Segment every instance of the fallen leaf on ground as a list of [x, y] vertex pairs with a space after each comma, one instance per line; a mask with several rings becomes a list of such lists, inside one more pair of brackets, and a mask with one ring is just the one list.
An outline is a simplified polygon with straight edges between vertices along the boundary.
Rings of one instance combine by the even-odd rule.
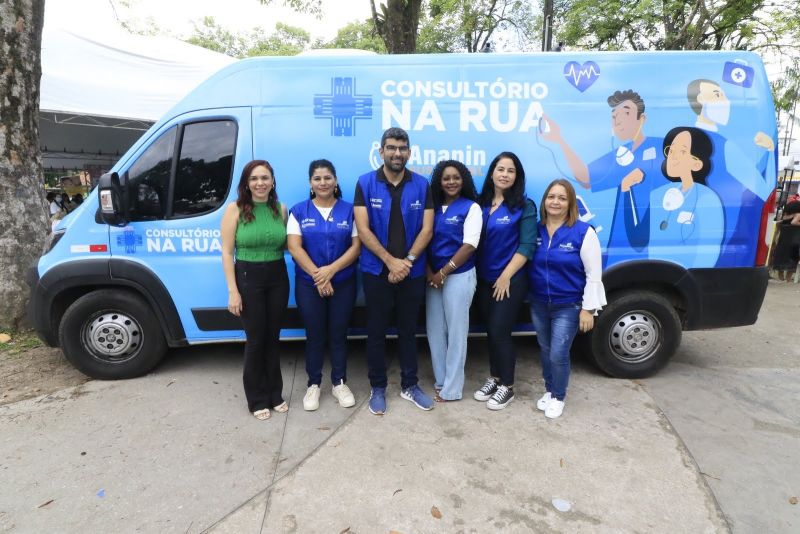
[[42, 508], [47, 506], [53, 502], [54, 502], [54, 499], [50, 499], [44, 503], [39, 505], [38, 508]]
[[560, 467], [563, 468], [564, 466], [564, 460], [562, 457], [560, 460]]
[[350, 527], [348, 527], [343, 530], [341, 530], [339, 534], [346, 534], [350, 532]]
[[794, 496], [793, 496], [789, 498], [789, 503], [793, 505], [799, 504], [798, 503], [798, 497]]
[[0, 333], [0, 343], [7, 343], [12, 340], [11, 336], [5, 333]]
[[318, 427], [318, 430], [323, 431], [329, 431], [330, 429], [330, 427], [324, 426], [322, 427]]
[[431, 514], [434, 518], [438, 519], [442, 519], [442, 514], [440, 510], [435, 506], [432, 506], [431, 510]]

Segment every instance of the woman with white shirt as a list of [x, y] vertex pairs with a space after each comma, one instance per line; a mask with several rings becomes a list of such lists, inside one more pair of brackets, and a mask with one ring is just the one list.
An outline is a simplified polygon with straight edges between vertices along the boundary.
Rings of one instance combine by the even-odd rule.
[[477, 202], [477, 194], [471, 174], [464, 164], [453, 160], [438, 162], [431, 175], [431, 192], [435, 209], [433, 236], [428, 248], [426, 308], [427, 335], [430, 349], [435, 380], [435, 401], [440, 402], [461, 400], [464, 383], [464, 368], [467, 350], [467, 337], [469, 329], [469, 311], [477, 283], [474, 254], [480, 238], [482, 223], [482, 211]]
[[570, 347], [577, 331], [587, 332], [593, 328], [595, 314], [606, 302], [602, 279], [602, 259], [599, 241], [593, 227], [579, 220], [575, 189], [566, 179], [556, 179], [548, 185], [541, 203], [536, 252], [528, 268], [530, 287], [531, 313], [541, 351], [542, 370], [546, 391], [537, 403], [537, 408], [544, 411], [547, 418], [558, 418], [563, 412], [570, 373]]
[[308, 388], [303, 400], [304, 410], [311, 411], [318, 409], [324, 356], [326, 345], [330, 348], [332, 393], [342, 407], [352, 407], [355, 403], [354, 396], [346, 384], [347, 332], [356, 296], [356, 282], [354, 264], [360, 252], [360, 244], [353, 218], [353, 205], [343, 200], [333, 164], [326, 159], [311, 161], [309, 168], [310, 198], [291, 208], [287, 228], [287, 247], [295, 262], [295, 299], [306, 329], [306, 369], [308, 376]]

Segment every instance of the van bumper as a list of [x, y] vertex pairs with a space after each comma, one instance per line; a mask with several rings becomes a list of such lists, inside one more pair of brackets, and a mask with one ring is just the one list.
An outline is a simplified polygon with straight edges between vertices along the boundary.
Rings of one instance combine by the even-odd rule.
[[766, 293], [769, 276], [767, 267], [747, 268], [688, 269], [685, 276], [692, 282], [685, 284], [693, 286], [696, 293], [695, 306], [689, 306], [686, 317], [685, 330], [694, 330], [753, 325], [756, 321]]
[[57, 347], [57, 334], [52, 327], [49, 319], [50, 315], [47, 311], [45, 292], [41, 284], [38, 269], [38, 259], [28, 270], [26, 276], [26, 282], [30, 288], [30, 295], [28, 303], [27, 313], [28, 321], [33, 327], [39, 338], [47, 345], [51, 347]]

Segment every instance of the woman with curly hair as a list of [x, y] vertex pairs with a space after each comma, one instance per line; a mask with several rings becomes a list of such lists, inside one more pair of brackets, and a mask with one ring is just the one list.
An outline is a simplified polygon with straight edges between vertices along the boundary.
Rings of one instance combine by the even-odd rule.
[[464, 382], [464, 368], [467, 350], [467, 338], [469, 327], [469, 310], [477, 283], [474, 254], [479, 242], [482, 224], [482, 212], [477, 202], [477, 195], [471, 173], [462, 163], [452, 160], [438, 162], [432, 173], [431, 188], [434, 206], [434, 222], [433, 237], [428, 248], [426, 307], [427, 335], [430, 348], [435, 381], [435, 400], [441, 402], [461, 399]]

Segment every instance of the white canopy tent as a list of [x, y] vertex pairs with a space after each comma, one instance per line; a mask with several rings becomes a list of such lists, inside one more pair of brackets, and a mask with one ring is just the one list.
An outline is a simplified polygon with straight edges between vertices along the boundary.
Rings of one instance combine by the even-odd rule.
[[42, 68], [40, 112], [40, 142], [45, 169], [81, 170], [88, 167], [95, 171], [99, 168], [108, 169], [136, 140], [149, 126], [200, 82], [235, 59], [173, 38], [131, 35], [111, 20], [108, 27], [87, 29], [71, 25], [47, 10], [42, 45]]

